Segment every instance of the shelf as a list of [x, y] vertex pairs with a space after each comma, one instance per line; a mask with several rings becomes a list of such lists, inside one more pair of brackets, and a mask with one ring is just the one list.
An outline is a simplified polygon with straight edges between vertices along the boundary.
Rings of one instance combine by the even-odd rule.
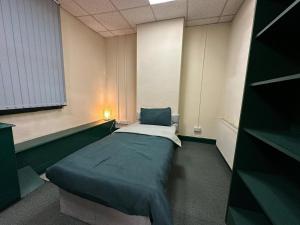
[[283, 22], [285, 21], [283, 20], [289, 20], [289, 15], [293, 14], [296, 15], [297, 15], [298, 9], [299, 11], [300, 0], [296, 0], [285, 10], [278, 16], [272, 21], [263, 29], [255, 36], [258, 38], [262, 36], [276, 26], [282, 26], [287, 25], [283, 28], [286, 29], [296, 29], [298, 28], [293, 26], [289, 26]]
[[293, 225], [300, 224], [300, 192], [299, 188], [293, 183], [283, 177], [279, 176], [272, 175], [254, 172], [248, 172], [238, 171], [239, 175], [261, 207], [265, 213], [274, 225]]
[[272, 84], [276, 84], [284, 82], [284, 83], [289, 82], [300, 81], [300, 74], [293, 74], [295, 75], [286, 76], [273, 79], [271, 79], [263, 81], [255, 82], [250, 85], [251, 86], [259, 86]]
[[276, 149], [294, 159], [298, 161], [300, 161], [300, 138], [294, 135], [287, 131], [278, 132], [270, 131], [265, 131], [250, 129], [244, 129], [247, 133], [260, 140]]
[[234, 208], [230, 207], [228, 211], [228, 221], [230, 224], [231, 225], [271, 225], [271, 224], [265, 216], [260, 214], [256, 212], [251, 211], [238, 208]]

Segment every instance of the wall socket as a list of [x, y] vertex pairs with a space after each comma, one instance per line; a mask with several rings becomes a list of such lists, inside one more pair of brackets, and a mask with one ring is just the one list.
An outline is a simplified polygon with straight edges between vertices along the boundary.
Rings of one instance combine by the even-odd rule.
[[201, 133], [202, 132], [202, 128], [199, 126], [194, 126], [194, 132], [197, 133]]

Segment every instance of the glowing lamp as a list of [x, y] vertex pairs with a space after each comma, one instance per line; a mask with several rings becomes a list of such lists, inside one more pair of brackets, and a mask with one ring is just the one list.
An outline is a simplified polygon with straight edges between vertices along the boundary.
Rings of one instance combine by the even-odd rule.
[[106, 120], [110, 120], [111, 118], [111, 112], [109, 110], [105, 110], [104, 113], [104, 119]]

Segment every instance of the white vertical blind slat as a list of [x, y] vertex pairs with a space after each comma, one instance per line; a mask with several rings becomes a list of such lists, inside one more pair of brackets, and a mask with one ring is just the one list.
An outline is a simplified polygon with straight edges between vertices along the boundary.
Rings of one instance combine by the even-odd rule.
[[55, 92], [55, 99], [54, 101], [57, 105], [60, 101], [60, 89], [59, 85], [60, 81], [60, 74], [59, 70], [57, 66], [56, 57], [57, 57], [56, 52], [56, 39], [54, 33], [55, 35], [55, 26], [54, 24], [55, 18], [57, 15], [56, 11], [52, 3], [48, 1], [49, 7], [53, 10], [49, 10], [49, 22], [50, 26], [49, 30], [51, 35], [50, 36], [50, 43], [49, 43], [51, 47], [50, 46], [51, 52], [51, 62], [53, 66], [50, 66], [53, 68], [53, 72], [54, 84], [53, 88]]
[[56, 106], [64, 105], [66, 100], [65, 91], [62, 50], [59, 15], [59, 7], [51, 0], [1, 0], [0, 3], [0, 98], [0, 110]]
[[[3, 64], [8, 63], [9, 71], [9, 73], [7, 70], [7, 75], [5, 74], [4, 73], [4, 78], [9, 80], [10, 78], [11, 80], [12, 88], [13, 92], [14, 104], [13, 105], [9, 105], [8, 108], [13, 109], [18, 108], [22, 108], [22, 100], [20, 83], [19, 76], [18, 66], [17, 62], [15, 44], [14, 36], [12, 26], [12, 18], [10, 7], [9, 0], [3, 0], [1, 1], [2, 11], [2, 15], [4, 30], [4, 32], [3, 37], [4, 35], [6, 40], [6, 44], [7, 56], [8, 62], [3, 63]], [[10, 88], [9, 85], [8, 87], [4, 87], [6, 88]], [[10, 75], [10, 77], [6, 76]]]
[[18, 2], [18, 5], [16, 0], [9, 0], [11, 13], [12, 23], [13, 38], [15, 46], [16, 61], [17, 61], [18, 74], [20, 89], [22, 102], [22, 106], [20, 107], [27, 107], [30, 105], [29, 102], [29, 96], [28, 85], [27, 80], [28, 82], [27, 72], [25, 66], [25, 57], [23, 49], [23, 45], [21, 35], [21, 30], [19, 18], [19, 14], [18, 7], [22, 1]]
[[30, 50], [31, 44], [30, 46], [31, 32], [33, 30], [27, 29], [29, 28], [27, 23], [28, 23], [26, 15], [27, 12], [28, 14], [28, 10], [26, 7], [25, 1], [20, 1], [20, 4], [18, 4], [18, 12], [20, 27], [21, 38], [23, 50], [24, 61], [26, 73], [26, 79], [27, 80], [23, 81], [27, 83], [28, 93], [28, 102], [25, 106], [25, 102], [24, 105], [25, 108], [29, 107], [35, 107], [36, 99], [35, 101], [34, 88], [33, 70], [32, 66]]
[[[55, 40], [56, 46], [56, 57], [58, 69], [59, 79], [60, 100], [61, 102], [65, 102], [66, 100], [65, 87], [65, 83], [64, 76], [61, 75], [64, 74], [63, 63], [63, 53], [62, 42], [60, 32], [60, 23], [59, 16], [55, 16], [54, 19], [54, 26], [58, 28], [56, 29], [55, 30], [55, 36], [54, 34], [56, 41]], [[60, 9], [56, 8], [56, 14], [59, 15], [59, 10]]]
[[4, 105], [0, 106], [3, 110], [9, 107], [14, 105], [14, 101], [12, 89], [12, 84], [11, 77], [4, 76], [4, 74], [6, 74], [10, 73], [9, 66], [6, 41], [4, 25], [2, 11], [2, 3], [0, 0], [0, 33], [3, 35], [0, 35], [0, 59], [1, 81], [3, 86], [3, 90], [1, 93], [1, 98]]

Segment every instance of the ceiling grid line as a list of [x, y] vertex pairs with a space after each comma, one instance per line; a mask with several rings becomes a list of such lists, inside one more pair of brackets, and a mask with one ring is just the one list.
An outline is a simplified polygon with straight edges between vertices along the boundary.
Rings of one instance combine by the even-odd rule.
[[176, 0], [159, 4], [150, 5], [149, 0], [60, 0], [61, 7], [72, 14], [88, 27], [104, 37], [109, 37], [130, 34], [136, 32], [136, 26], [139, 24], [183, 17], [186, 17], [186, 26], [198, 26], [218, 23], [231, 22], [243, 4], [244, 0], [189, 0]]
[[230, 0], [226, 0], [226, 1], [223, 8], [219, 18], [218, 22], [220, 22], [223, 15], [225, 9], [229, 1]]
[[110, 0], [109, 0], [111, 3], [115, 8], [121, 16], [126, 22], [129, 26], [129, 27], [133, 28], [131, 24], [129, 22], [124, 16], [121, 12], [120, 8], [119, 10], [117, 6], [116, 8], [116, 5]]

